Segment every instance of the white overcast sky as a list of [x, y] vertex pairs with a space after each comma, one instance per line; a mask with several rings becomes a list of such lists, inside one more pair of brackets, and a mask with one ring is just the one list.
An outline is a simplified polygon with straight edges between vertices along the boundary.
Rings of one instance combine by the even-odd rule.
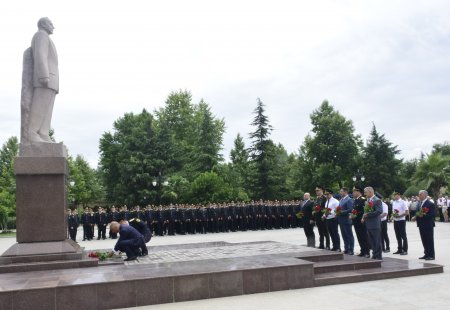
[[39, 17], [49, 16], [56, 28], [52, 37], [59, 55], [60, 93], [56, 99], [52, 125], [58, 141], [63, 141], [72, 155], [82, 154], [93, 166], [97, 166], [99, 138], [106, 131], [110, 131], [115, 120], [127, 112], [139, 113], [144, 107], [151, 112], [163, 105], [168, 94], [173, 90], [186, 89], [191, 91], [195, 102], [202, 98], [211, 105], [213, 113], [226, 121], [223, 153], [227, 159], [238, 131], [247, 139], [257, 97], [265, 103], [270, 121], [274, 128], [272, 139], [283, 144], [289, 152], [296, 152], [311, 128], [309, 115], [325, 98], [347, 118], [353, 120], [356, 131], [366, 140], [374, 121], [379, 131], [402, 150], [401, 157], [410, 159], [430, 151], [433, 144], [450, 140], [450, 0], [404, 1], [339, 1], [335, 0], [295, 1], [246, 1], [242, 0], [212, 1], [183, 0], [177, 1], [79, 1], [14, 1], [0, 2], [0, 144], [20, 132], [20, 94], [23, 51], [29, 46]]

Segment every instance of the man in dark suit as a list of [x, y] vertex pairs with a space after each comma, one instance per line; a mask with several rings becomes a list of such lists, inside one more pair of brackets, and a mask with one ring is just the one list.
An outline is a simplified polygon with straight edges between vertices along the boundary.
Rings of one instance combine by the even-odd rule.
[[352, 231], [352, 222], [350, 218], [350, 215], [353, 209], [353, 200], [349, 197], [348, 192], [348, 188], [344, 187], [340, 191], [341, 199], [339, 202], [339, 206], [341, 209], [340, 214], [337, 214], [337, 219], [341, 232], [342, 237], [344, 242], [344, 254], [354, 255], [354, 239]]
[[[316, 212], [314, 215], [315, 224], [317, 225], [319, 234], [319, 239], [320, 243], [319, 245], [319, 249], [325, 249], [324, 242], [325, 240], [326, 242], [326, 249], [330, 250], [330, 236], [327, 227], [326, 223], [322, 218], [322, 212], [320, 211], [321, 212]], [[317, 186], [315, 190], [317, 195], [313, 208], [319, 206], [321, 210], [325, 209], [325, 205], [327, 201], [327, 197], [323, 194], [324, 188], [321, 186]]]
[[372, 259], [377, 259], [382, 260], [381, 235], [381, 221], [380, 216], [382, 213], [382, 201], [375, 196], [373, 187], [367, 187], [364, 189], [364, 193], [367, 198], [368, 205], [371, 206], [371, 210], [364, 213], [362, 220], [365, 223], [368, 233], [369, 240], [373, 251], [372, 255]]
[[114, 248], [114, 251], [126, 252], [127, 257], [126, 261], [136, 260], [138, 255], [140, 255], [140, 249], [145, 246], [144, 238], [142, 234], [130, 225], [122, 224], [122, 225], [116, 222], [111, 222], [110, 227], [113, 233], [119, 233], [120, 236]]
[[305, 235], [307, 239], [307, 246], [310, 247], [315, 247], [315, 240], [314, 227], [315, 223], [314, 218], [312, 213], [314, 205], [313, 201], [310, 200], [310, 195], [309, 193], [305, 193], [303, 199], [304, 197], [303, 205], [302, 203], [301, 211], [303, 214], [302, 218]]
[[435, 205], [432, 201], [428, 199], [428, 193], [424, 190], [420, 190], [418, 198], [419, 196], [418, 208], [416, 214], [417, 215], [411, 219], [417, 221], [417, 226], [419, 230], [422, 242], [424, 249], [424, 256], [418, 259], [435, 260], [434, 239], [434, 228], [435, 224], [434, 221], [436, 213], [436, 209]]
[[366, 224], [362, 222], [362, 218], [364, 213], [364, 208], [366, 201], [365, 197], [363, 195], [363, 189], [359, 187], [353, 187], [353, 200], [354, 198], [353, 206], [354, 208], [352, 212], [353, 224], [360, 248], [361, 249], [360, 254], [358, 254], [359, 257], [363, 257], [370, 258], [370, 253], [368, 241], [367, 230], [365, 225]]

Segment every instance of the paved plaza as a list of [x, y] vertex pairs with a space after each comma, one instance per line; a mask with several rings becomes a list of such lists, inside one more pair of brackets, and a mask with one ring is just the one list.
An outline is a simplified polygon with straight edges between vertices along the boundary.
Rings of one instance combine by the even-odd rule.
[[[445, 266], [443, 274], [421, 276], [348, 284], [265, 293], [159, 305], [134, 308], [138, 309], [237, 309], [289, 309], [311, 307], [318, 309], [332, 308], [340, 309], [447, 309], [450, 304], [450, 277], [447, 272], [450, 260], [450, 223], [436, 223], [435, 237], [436, 259], [433, 263], [440, 264]], [[206, 255], [215, 258], [258, 255], [262, 253], [283, 253], [297, 249], [301, 245], [307, 244], [302, 229], [289, 229], [285, 230], [256, 231], [199, 235], [173, 236], [156, 237], [151, 240], [149, 257], [139, 263], [195, 260]], [[414, 223], [408, 223], [407, 228], [409, 247], [409, 255], [400, 257], [415, 262], [419, 262], [418, 257], [423, 255], [418, 230]], [[114, 240], [78, 241], [87, 250], [100, 249], [108, 249], [114, 247]], [[400, 258], [392, 254], [396, 249], [396, 242], [392, 224], [389, 224], [389, 234], [391, 241], [391, 253], [384, 254], [386, 257]], [[15, 238], [0, 238], [0, 252], [4, 252], [7, 248], [15, 242]], [[210, 242], [211, 247], [198, 249], [187, 244]], [[249, 245], [229, 244], [225, 247], [223, 241], [230, 243], [260, 242], [259, 246]], [[278, 241], [286, 244], [265, 243], [265, 241]], [[157, 251], [151, 251], [151, 246], [160, 246]], [[178, 243], [180, 248], [175, 250], [173, 249]], [[78, 237], [83, 236], [80, 229]]]

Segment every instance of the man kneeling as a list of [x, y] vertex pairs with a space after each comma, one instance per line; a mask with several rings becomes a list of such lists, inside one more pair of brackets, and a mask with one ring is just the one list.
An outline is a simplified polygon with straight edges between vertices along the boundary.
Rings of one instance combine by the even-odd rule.
[[129, 225], [136, 229], [144, 238], [144, 244], [141, 248], [142, 256], [144, 256], [148, 255], [148, 250], [146, 246], [146, 244], [150, 241], [152, 236], [151, 232], [146, 224], [141, 220], [136, 218], [133, 218], [128, 221], [124, 220], [120, 221], [121, 226], [122, 225]]
[[140, 254], [140, 248], [145, 247], [144, 238], [136, 229], [131, 226], [123, 224], [122, 225], [114, 221], [110, 223], [110, 229], [112, 233], [119, 233], [120, 236], [114, 248], [115, 251], [125, 252], [128, 258], [124, 261], [129, 261], [136, 260], [138, 255]]

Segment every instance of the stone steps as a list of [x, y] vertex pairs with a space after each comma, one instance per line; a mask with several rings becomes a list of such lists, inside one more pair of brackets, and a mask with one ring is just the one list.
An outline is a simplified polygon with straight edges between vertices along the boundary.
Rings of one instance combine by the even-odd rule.
[[[341, 261], [331, 262], [327, 264], [318, 265], [314, 277], [314, 286], [321, 286], [352, 283], [367, 281], [387, 279], [421, 275], [439, 273], [443, 273], [443, 266], [433, 264], [418, 262], [412, 262], [405, 260], [390, 258], [384, 258], [384, 261], [379, 261], [373, 260], [373, 262], [347, 263]], [[374, 264], [381, 264], [375, 268]]]
[[377, 260], [370, 259], [357, 257], [353, 256], [344, 255], [341, 260], [334, 260], [328, 261], [318, 262], [314, 264], [314, 275], [333, 272], [346, 271], [351, 271], [363, 269], [376, 268], [381, 268], [381, 261]]
[[0, 265], [0, 274], [3, 273], [28, 272], [31, 271], [56, 270], [78, 268], [94, 267], [98, 266], [98, 260], [92, 259], [80, 260], [76, 259], [76, 260], [50, 261], [39, 262], [29, 263], [18, 263], [6, 264]]

